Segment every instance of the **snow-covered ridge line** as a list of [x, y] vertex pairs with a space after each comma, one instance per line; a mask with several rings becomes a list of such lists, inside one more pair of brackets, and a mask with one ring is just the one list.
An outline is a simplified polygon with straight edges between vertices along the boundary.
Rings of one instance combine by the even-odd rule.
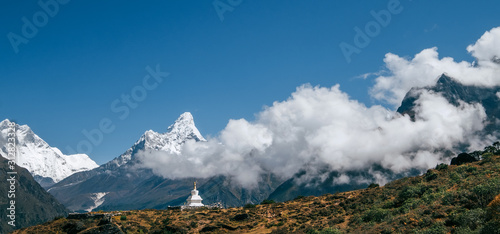
[[[32, 131], [28, 125], [20, 125], [16, 124], [16, 130], [17, 146], [16, 159], [18, 165], [27, 169], [40, 184], [42, 179], [50, 179], [54, 182], [58, 182], [75, 173], [92, 169], [99, 166], [85, 154], [64, 155], [58, 148], [52, 147], [46, 142]], [[0, 151], [3, 155], [7, 153], [6, 146], [8, 129], [8, 125], [11, 123], [7, 118], [0, 123]]]
[[[152, 130], [147, 130], [135, 143], [135, 144], [124, 153], [108, 163], [119, 167], [130, 161], [133, 157], [132, 155], [136, 147], [139, 147], [144, 150], [164, 151], [169, 153], [180, 154], [182, 145], [188, 140], [202, 141], [206, 141], [206, 140], [195, 126], [194, 119], [190, 112], [185, 112], [179, 116], [177, 120], [171, 125], [167, 129], [166, 133], [159, 133]], [[145, 144], [142, 147], [141, 144]]]

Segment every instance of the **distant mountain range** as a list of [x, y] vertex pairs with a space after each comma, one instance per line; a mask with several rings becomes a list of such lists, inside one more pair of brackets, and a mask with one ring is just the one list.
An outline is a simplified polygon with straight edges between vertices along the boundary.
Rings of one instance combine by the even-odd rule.
[[208, 178], [165, 179], [154, 174], [150, 169], [138, 167], [141, 163], [137, 155], [140, 150], [153, 151], [162, 151], [174, 154], [180, 154], [181, 147], [187, 140], [206, 141], [194, 124], [193, 116], [188, 112], [183, 114], [163, 133], [158, 133], [151, 130], [146, 131], [132, 147], [125, 151], [122, 155], [99, 167], [92, 170], [76, 173], [49, 188], [48, 191], [61, 201], [69, 209], [73, 211], [112, 210], [140, 209], [149, 208], [165, 208], [170, 205], [174, 206], [183, 204], [190, 193], [192, 182], [196, 180], [205, 204], [222, 202], [227, 206], [239, 206], [249, 203], [258, 203], [264, 199], [282, 182], [271, 174], [262, 176], [261, 184], [257, 189], [249, 190], [243, 188], [226, 176], [219, 176]]
[[[58, 201], [51, 195], [44, 190], [34, 179], [29, 171], [24, 168], [15, 165], [16, 179], [14, 197], [9, 198], [8, 193], [11, 183], [7, 180], [11, 175], [7, 176], [7, 172], [11, 172], [13, 170], [8, 169], [8, 163], [4, 155], [0, 153], [0, 183], [0, 211], [0, 233], [7, 233], [16, 229], [27, 227], [43, 223], [53, 219], [56, 217], [68, 215], [68, 210]], [[12, 220], [7, 217], [11, 198], [15, 201], [15, 226], [14, 228], [6, 222]]]
[[[143, 167], [137, 152], [144, 151], [159, 151], [180, 155], [184, 143], [189, 140], [206, 141], [196, 127], [192, 115], [187, 112], [181, 115], [163, 134], [148, 129], [125, 153], [98, 167], [87, 155], [63, 155], [57, 148], [51, 147], [25, 125], [17, 126], [19, 153], [18, 164], [28, 169], [38, 182], [71, 211], [112, 210], [120, 210], [154, 208], [160, 209], [183, 204], [190, 193], [192, 182], [196, 180], [205, 204], [221, 202], [228, 206], [240, 206], [250, 203], [256, 204], [265, 199], [280, 201], [290, 200], [300, 195], [319, 195], [363, 188], [376, 179], [366, 171], [351, 171], [343, 173], [348, 178], [365, 178], [355, 183], [343, 183], [339, 181], [342, 175], [325, 167], [315, 169], [321, 176], [310, 176], [305, 168], [291, 178], [279, 178], [271, 172], [262, 174], [258, 187], [247, 190], [227, 176], [217, 176], [206, 178], [167, 179], [154, 174], [151, 169]], [[485, 129], [481, 134], [499, 138], [500, 117], [500, 87], [490, 88], [464, 85], [443, 73], [433, 86], [413, 88], [407, 93], [397, 112], [414, 118], [419, 96], [424, 90], [440, 94], [452, 104], [457, 106], [462, 102], [471, 104], [479, 103], [483, 106], [488, 117]], [[373, 165], [370, 171], [380, 173], [390, 180], [422, 173], [416, 169], [395, 174], [379, 165]], [[4, 120], [0, 125], [0, 147], [0, 153], [6, 153], [5, 145], [8, 120]]]
[[[89, 170], [99, 166], [85, 154], [65, 155], [57, 148], [52, 147], [36, 134], [26, 125], [21, 125], [15, 124], [16, 131], [17, 147], [18, 151], [16, 155], [18, 165], [27, 169], [39, 184], [46, 188], [77, 172]], [[0, 122], [0, 153], [7, 156], [7, 141], [8, 125], [10, 121], [6, 119]]]

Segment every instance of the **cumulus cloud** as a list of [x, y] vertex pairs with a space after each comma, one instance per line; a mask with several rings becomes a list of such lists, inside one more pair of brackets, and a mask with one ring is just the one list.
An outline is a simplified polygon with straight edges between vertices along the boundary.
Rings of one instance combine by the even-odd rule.
[[[325, 87], [302, 85], [286, 100], [274, 103], [256, 115], [256, 120], [251, 122], [244, 119], [230, 120], [218, 137], [210, 139], [206, 142], [189, 141], [184, 144], [180, 155], [156, 151], [138, 153], [144, 165], [165, 178], [206, 177], [217, 175], [226, 175], [232, 177], [243, 186], [248, 187], [256, 186], [261, 174], [265, 172], [272, 172], [284, 178], [288, 178], [307, 167], [307, 178], [324, 175], [323, 167], [339, 173], [333, 184], [366, 183], [371, 181], [363, 176], [349, 177], [349, 171], [367, 171], [376, 182], [383, 184], [387, 182], [387, 177], [379, 170], [373, 170], [373, 165], [379, 165], [383, 170], [398, 173], [414, 169], [425, 170], [450, 159], [442, 152], [446, 150], [455, 151], [460, 144], [471, 143], [478, 147], [482, 141], [476, 133], [484, 128], [486, 117], [485, 109], [479, 104], [460, 103], [456, 106], [451, 104], [438, 93], [422, 90], [416, 103], [416, 112], [414, 121], [380, 105], [367, 106], [353, 99], [340, 90], [340, 86]], [[438, 59], [437, 48], [423, 50], [410, 60], [388, 53], [384, 60], [388, 69], [386, 75], [377, 77], [371, 92], [375, 98], [398, 106], [406, 93], [412, 87], [433, 85], [441, 73], [445, 72], [465, 84], [488, 86], [498, 84], [498, 79], [495, 75], [498, 70], [498, 64], [491, 62], [491, 55], [500, 54], [498, 50], [487, 50], [487, 46], [496, 46], [500, 38], [500, 29], [496, 28], [485, 34], [475, 44], [468, 47], [468, 51], [479, 60], [476, 66], [467, 62], [456, 62], [451, 58]]]
[[466, 61], [456, 62], [452, 57], [445, 57], [440, 59], [437, 51], [437, 47], [426, 49], [415, 55], [411, 60], [391, 53], [386, 54], [384, 61], [388, 75], [380, 75], [375, 80], [375, 84], [370, 91], [372, 96], [377, 100], [387, 103], [395, 107], [399, 105], [407, 92], [413, 87], [423, 87], [433, 85], [441, 74], [446, 73], [466, 85], [491, 86], [500, 85], [500, 26], [487, 32], [474, 44], [467, 47], [467, 51], [477, 60], [471, 63]]
[[[449, 103], [439, 94], [424, 92], [418, 102], [418, 111], [414, 122], [407, 116], [399, 116], [381, 106], [367, 107], [363, 104], [349, 98], [347, 94], [341, 91], [338, 85], [328, 88], [305, 85], [298, 88], [288, 100], [275, 103], [258, 114], [257, 120], [251, 123], [243, 119], [230, 121], [218, 138], [210, 139], [206, 142], [189, 141], [183, 146], [181, 156], [158, 151], [140, 153], [146, 167], [153, 168], [154, 172], [167, 178], [206, 177], [217, 175], [228, 175], [233, 177], [244, 186], [249, 187], [255, 186], [261, 173], [270, 171], [284, 178], [290, 177], [305, 167], [318, 168], [327, 164], [330, 170], [341, 172], [369, 169], [375, 163], [396, 173], [413, 168], [426, 169], [434, 166], [443, 160], [443, 155], [434, 151], [438, 149], [452, 149], [459, 143], [465, 143], [473, 138], [475, 132], [482, 129], [486, 115], [482, 106], [462, 103], [458, 108]], [[350, 182], [343, 174], [335, 183], [345, 183]]]

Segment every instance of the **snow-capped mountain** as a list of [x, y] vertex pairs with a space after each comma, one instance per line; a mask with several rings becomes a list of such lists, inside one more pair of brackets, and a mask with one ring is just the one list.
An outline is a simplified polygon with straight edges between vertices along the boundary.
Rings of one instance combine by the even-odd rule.
[[[185, 112], [174, 123], [168, 127], [165, 133], [160, 133], [150, 130], [146, 131], [125, 153], [93, 170], [77, 173], [52, 186], [48, 191], [69, 209], [73, 211], [106, 210], [121, 210], [155, 208], [165, 208], [169, 205], [177, 205], [182, 204], [190, 193], [192, 186], [193, 178], [179, 179], [167, 179], [157, 176], [148, 168], [140, 167], [140, 160], [135, 156], [141, 150], [162, 151], [180, 155], [182, 146], [187, 140], [206, 141], [195, 126], [191, 113]], [[262, 183], [257, 189], [250, 191], [237, 186], [233, 186], [229, 178], [221, 176], [210, 178], [198, 178], [196, 180], [203, 192], [206, 203], [222, 201], [229, 206], [243, 205], [250, 202], [257, 203], [266, 198], [281, 182], [271, 175], [263, 175]]]
[[192, 139], [198, 141], [206, 141], [197, 128], [196, 128], [192, 114], [188, 112], [185, 112], [171, 125], [167, 129], [166, 133], [159, 133], [152, 130], [146, 131], [133, 146], [120, 156], [107, 163], [108, 164], [113, 164], [119, 167], [129, 162], [136, 151], [140, 149], [145, 150], [158, 150], [170, 153], [180, 154], [182, 145], [188, 140]]
[[[85, 154], [64, 155], [58, 148], [52, 147], [32, 131], [29, 126], [15, 124], [16, 132], [17, 144], [16, 161], [18, 165], [27, 169], [32, 174], [36, 181], [44, 187], [47, 187], [62, 180], [67, 177], [77, 172], [90, 170], [99, 166]], [[7, 143], [10, 121], [7, 119], [0, 122], [0, 152], [7, 156]]]

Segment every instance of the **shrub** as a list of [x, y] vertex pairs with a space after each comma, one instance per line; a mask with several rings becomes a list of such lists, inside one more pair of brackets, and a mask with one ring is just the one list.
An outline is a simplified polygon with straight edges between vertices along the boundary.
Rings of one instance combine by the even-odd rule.
[[430, 170], [428, 170], [425, 176], [426, 181], [430, 181], [436, 179], [438, 176], [434, 171]]
[[449, 175], [450, 180], [454, 183], [456, 183], [460, 182], [462, 178], [461, 175], [454, 171], [452, 171]]
[[446, 227], [445, 227], [443, 223], [439, 222], [435, 222], [431, 227], [421, 233], [430, 234], [436, 234], [447, 233]]
[[127, 220], [127, 216], [123, 215], [120, 217], [120, 220], [125, 221], [123, 220]]
[[264, 205], [267, 204], [272, 204], [277, 203], [273, 200], [270, 200], [266, 199], [267, 200], [263, 200], [260, 204]]
[[257, 205], [249, 203], [245, 205], [244, 208], [248, 209], [253, 208], [257, 207], [255, 206]]
[[198, 227], [198, 223], [194, 221], [193, 220], [190, 224], [190, 227], [193, 228], [197, 228]]
[[454, 229], [453, 232], [455, 234], [469, 234], [474, 233], [473, 230], [468, 227], [458, 227]]
[[500, 221], [500, 195], [498, 195], [488, 204], [487, 217], [489, 219], [499, 219]]
[[301, 195], [300, 195], [295, 198], [293, 199], [295, 200], [299, 200], [305, 198], [305, 196]]
[[333, 226], [337, 224], [344, 223], [345, 221], [345, 219], [343, 215], [342, 215], [335, 217], [329, 220], [329, 222], [328, 222], [330, 226]]
[[439, 164], [434, 168], [437, 170], [444, 170], [448, 169], [448, 165], [443, 163]]
[[367, 187], [370, 188], [378, 188], [379, 186], [379, 184], [373, 183], [372, 183]]
[[497, 195], [500, 191], [500, 179], [496, 178], [491, 180], [484, 184], [480, 184], [476, 186], [472, 189], [472, 191], [479, 204], [481, 207], [485, 207], [490, 201], [492, 201], [496, 194]]
[[381, 222], [385, 220], [390, 215], [389, 211], [380, 208], [377, 208], [369, 210], [363, 214], [362, 219], [365, 222], [370, 222], [372, 221], [377, 222]]
[[342, 232], [340, 230], [331, 228], [326, 228], [324, 229], [320, 232], [318, 233], [323, 234], [342, 234]]
[[399, 208], [399, 212], [403, 213], [403, 214], [407, 213], [412, 210], [416, 209], [421, 202], [421, 200], [412, 198], [407, 200], [403, 203], [403, 205]]
[[244, 213], [242, 214], [238, 214], [231, 218], [231, 220], [236, 221], [243, 221], [249, 219], [250, 216], [248, 214]]
[[483, 162], [490, 162], [492, 161], [493, 153], [489, 152], [482, 154], [482, 156], [481, 157]]
[[54, 221], [65, 218], [64, 216], [58, 216], [54, 217], [53, 221]]
[[483, 227], [480, 232], [480, 234], [500, 234], [500, 221], [498, 220], [492, 220], [488, 222], [483, 226]]
[[402, 189], [402, 190], [398, 195], [398, 200], [401, 202], [403, 202], [411, 198], [417, 198], [419, 197], [425, 192], [426, 188], [421, 186], [407, 186]]
[[457, 218], [456, 219], [456, 223], [460, 225], [461, 226], [468, 227], [474, 230], [483, 224], [486, 216], [486, 212], [483, 209], [479, 208], [477, 209], [469, 210], [463, 213], [459, 214]]

